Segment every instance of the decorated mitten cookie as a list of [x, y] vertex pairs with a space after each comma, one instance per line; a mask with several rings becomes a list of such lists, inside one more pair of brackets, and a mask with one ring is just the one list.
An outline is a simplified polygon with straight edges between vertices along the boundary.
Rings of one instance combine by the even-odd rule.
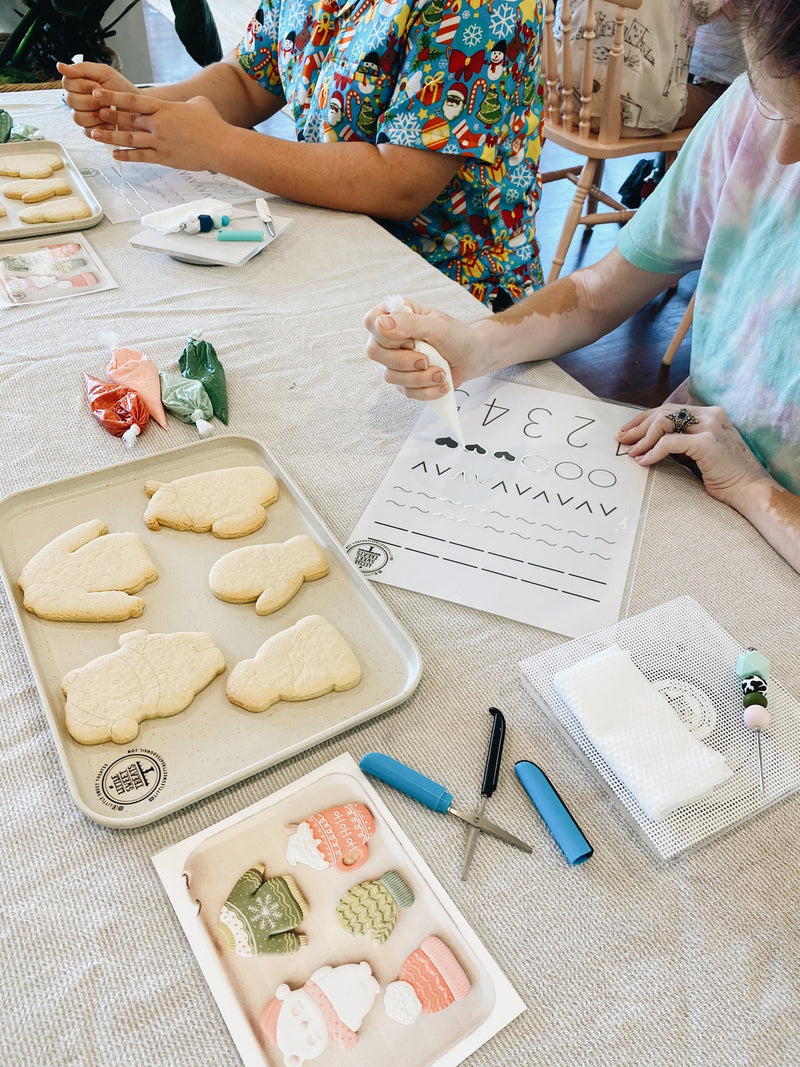
[[324, 966], [315, 971], [300, 989], [291, 990], [285, 982], [278, 986], [274, 999], [267, 1004], [260, 1018], [261, 1029], [282, 1054], [286, 1067], [299, 1067], [307, 1061], [318, 1058], [334, 1040], [344, 1049], [351, 1049], [358, 1043], [358, 1032], [380, 989], [367, 962], [334, 966]]
[[240, 956], [275, 955], [293, 953], [307, 943], [306, 935], [297, 933], [294, 928], [309, 914], [309, 906], [291, 875], [265, 877], [265, 865], [257, 864], [245, 872], [231, 891], [221, 910], [218, 930], [227, 948]]
[[367, 842], [375, 831], [374, 819], [366, 806], [359, 803], [346, 803], [314, 814], [298, 825], [291, 825], [286, 828], [291, 835], [287, 849], [287, 861], [293, 866], [301, 863], [317, 870], [326, 870], [329, 866], [345, 872], [354, 871], [367, 860], [369, 853]]
[[397, 871], [389, 870], [378, 880], [361, 882], [341, 896], [336, 908], [337, 917], [341, 926], [354, 935], [369, 934], [376, 943], [381, 944], [386, 941], [396, 925], [399, 910], [411, 907], [415, 899], [413, 891]]
[[404, 1024], [411, 1024], [423, 1013], [435, 1013], [443, 1010], [455, 1001], [463, 1000], [470, 992], [471, 986], [466, 974], [450, 950], [441, 939], [435, 936], [428, 936], [406, 960], [401, 968], [398, 980], [388, 985], [384, 994], [384, 1006], [387, 1014], [391, 1019]]

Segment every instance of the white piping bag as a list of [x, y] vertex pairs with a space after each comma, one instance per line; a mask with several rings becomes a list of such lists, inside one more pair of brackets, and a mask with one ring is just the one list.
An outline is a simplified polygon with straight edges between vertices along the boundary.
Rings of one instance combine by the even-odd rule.
[[[428, 402], [434, 410], [444, 422], [454, 437], [463, 445], [464, 439], [459, 417], [451, 368], [443, 356], [430, 344], [422, 340], [414, 340], [414, 349], [425, 355], [431, 364], [440, 367], [444, 371], [446, 380], [449, 386], [448, 392], [439, 398]], [[394, 294], [387, 297], [385, 302], [387, 313], [391, 314], [401, 311], [413, 312], [412, 308], [404, 302], [402, 296]]]

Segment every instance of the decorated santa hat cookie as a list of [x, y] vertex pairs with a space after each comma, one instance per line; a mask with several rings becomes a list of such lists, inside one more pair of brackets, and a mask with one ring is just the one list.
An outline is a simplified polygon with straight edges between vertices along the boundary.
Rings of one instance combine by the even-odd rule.
[[371, 813], [365, 805], [358, 803], [346, 803], [314, 814], [298, 825], [291, 825], [286, 828], [291, 835], [287, 849], [287, 860], [292, 866], [302, 863], [316, 870], [322, 870], [332, 867], [345, 872], [355, 870], [367, 860], [369, 853], [367, 842], [375, 831], [375, 824]]
[[308, 915], [309, 907], [291, 875], [266, 878], [264, 864], [258, 864], [246, 871], [238, 880], [221, 909], [218, 929], [221, 939], [228, 949], [243, 957], [286, 954], [294, 952], [307, 943], [306, 935], [297, 933], [294, 928]]
[[284, 982], [278, 986], [274, 999], [267, 1004], [260, 1018], [261, 1029], [282, 1054], [285, 1067], [297, 1067], [320, 1056], [334, 1040], [344, 1049], [350, 1049], [358, 1043], [358, 1031], [379, 992], [379, 986], [367, 962], [334, 966], [324, 966], [315, 971], [300, 989], [292, 990]]
[[404, 1024], [412, 1024], [422, 1012], [427, 1014], [442, 1011], [455, 1001], [463, 1000], [470, 993], [471, 985], [463, 969], [451, 951], [439, 937], [429, 935], [406, 960], [401, 968], [398, 980], [388, 985], [384, 995], [384, 1006], [387, 1014], [391, 1019]]
[[361, 882], [341, 896], [336, 908], [337, 917], [341, 926], [352, 935], [369, 934], [376, 943], [381, 944], [389, 937], [396, 924], [399, 910], [411, 907], [415, 899], [413, 891], [397, 871], [389, 870], [378, 880]]

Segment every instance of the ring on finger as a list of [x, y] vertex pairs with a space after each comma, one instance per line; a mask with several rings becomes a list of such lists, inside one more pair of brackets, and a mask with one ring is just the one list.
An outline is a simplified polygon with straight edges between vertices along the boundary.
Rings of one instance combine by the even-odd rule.
[[679, 434], [684, 434], [689, 426], [698, 424], [698, 419], [684, 407], [675, 412], [665, 414], [665, 417], [673, 423], [673, 432]]

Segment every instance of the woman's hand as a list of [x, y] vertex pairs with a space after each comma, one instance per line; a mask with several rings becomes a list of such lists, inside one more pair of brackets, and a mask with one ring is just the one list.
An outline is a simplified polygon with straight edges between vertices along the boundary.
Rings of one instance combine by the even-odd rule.
[[94, 127], [107, 125], [99, 115], [99, 104], [93, 94], [94, 89], [106, 89], [113, 92], [137, 93], [136, 87], [118, 71], [111, 67], [103, 64], [82, 62], [74, 64], [59, 62], [57, 67], [62, 76], [62, 85], [67, 105], [72, 109], [74, 120], [78, 126], [82, 127], [86, 136], [92, 136], [91, 132]]
[[441, 312], [410, 303], [413, 310], [388, 313], [385, 302], [372, 308], [365, 317], [364, 324], [370, 334], [366, 348], [369, 358], [386, 367], [384, 377], [387, 382], [398, 387], [411, 399], [428, 401], [437, 399], [448, 391], [444, 370], [430, 363], [424, 353], [414, 350], [414, 340], [424, 341], [433, 346], [450, 365], [456, 389], [465, 381], [484, 374], [491, 370], [488, 347], [482, 343], [475, 329]]
[[706, 489], [711, 496], [743, 512], [748, 486], [769, 476], [747, 446], [723, 409], [717, 407], [689, 406], [679, 407], [674, 404], [666, 404], [660, 407], [643, 412], [623, 426], [618, 435], [619, 442], [628, 447], [628, 454], [644, 466], [650, 466], [670, 455], [686, 455], [697, 465]]

